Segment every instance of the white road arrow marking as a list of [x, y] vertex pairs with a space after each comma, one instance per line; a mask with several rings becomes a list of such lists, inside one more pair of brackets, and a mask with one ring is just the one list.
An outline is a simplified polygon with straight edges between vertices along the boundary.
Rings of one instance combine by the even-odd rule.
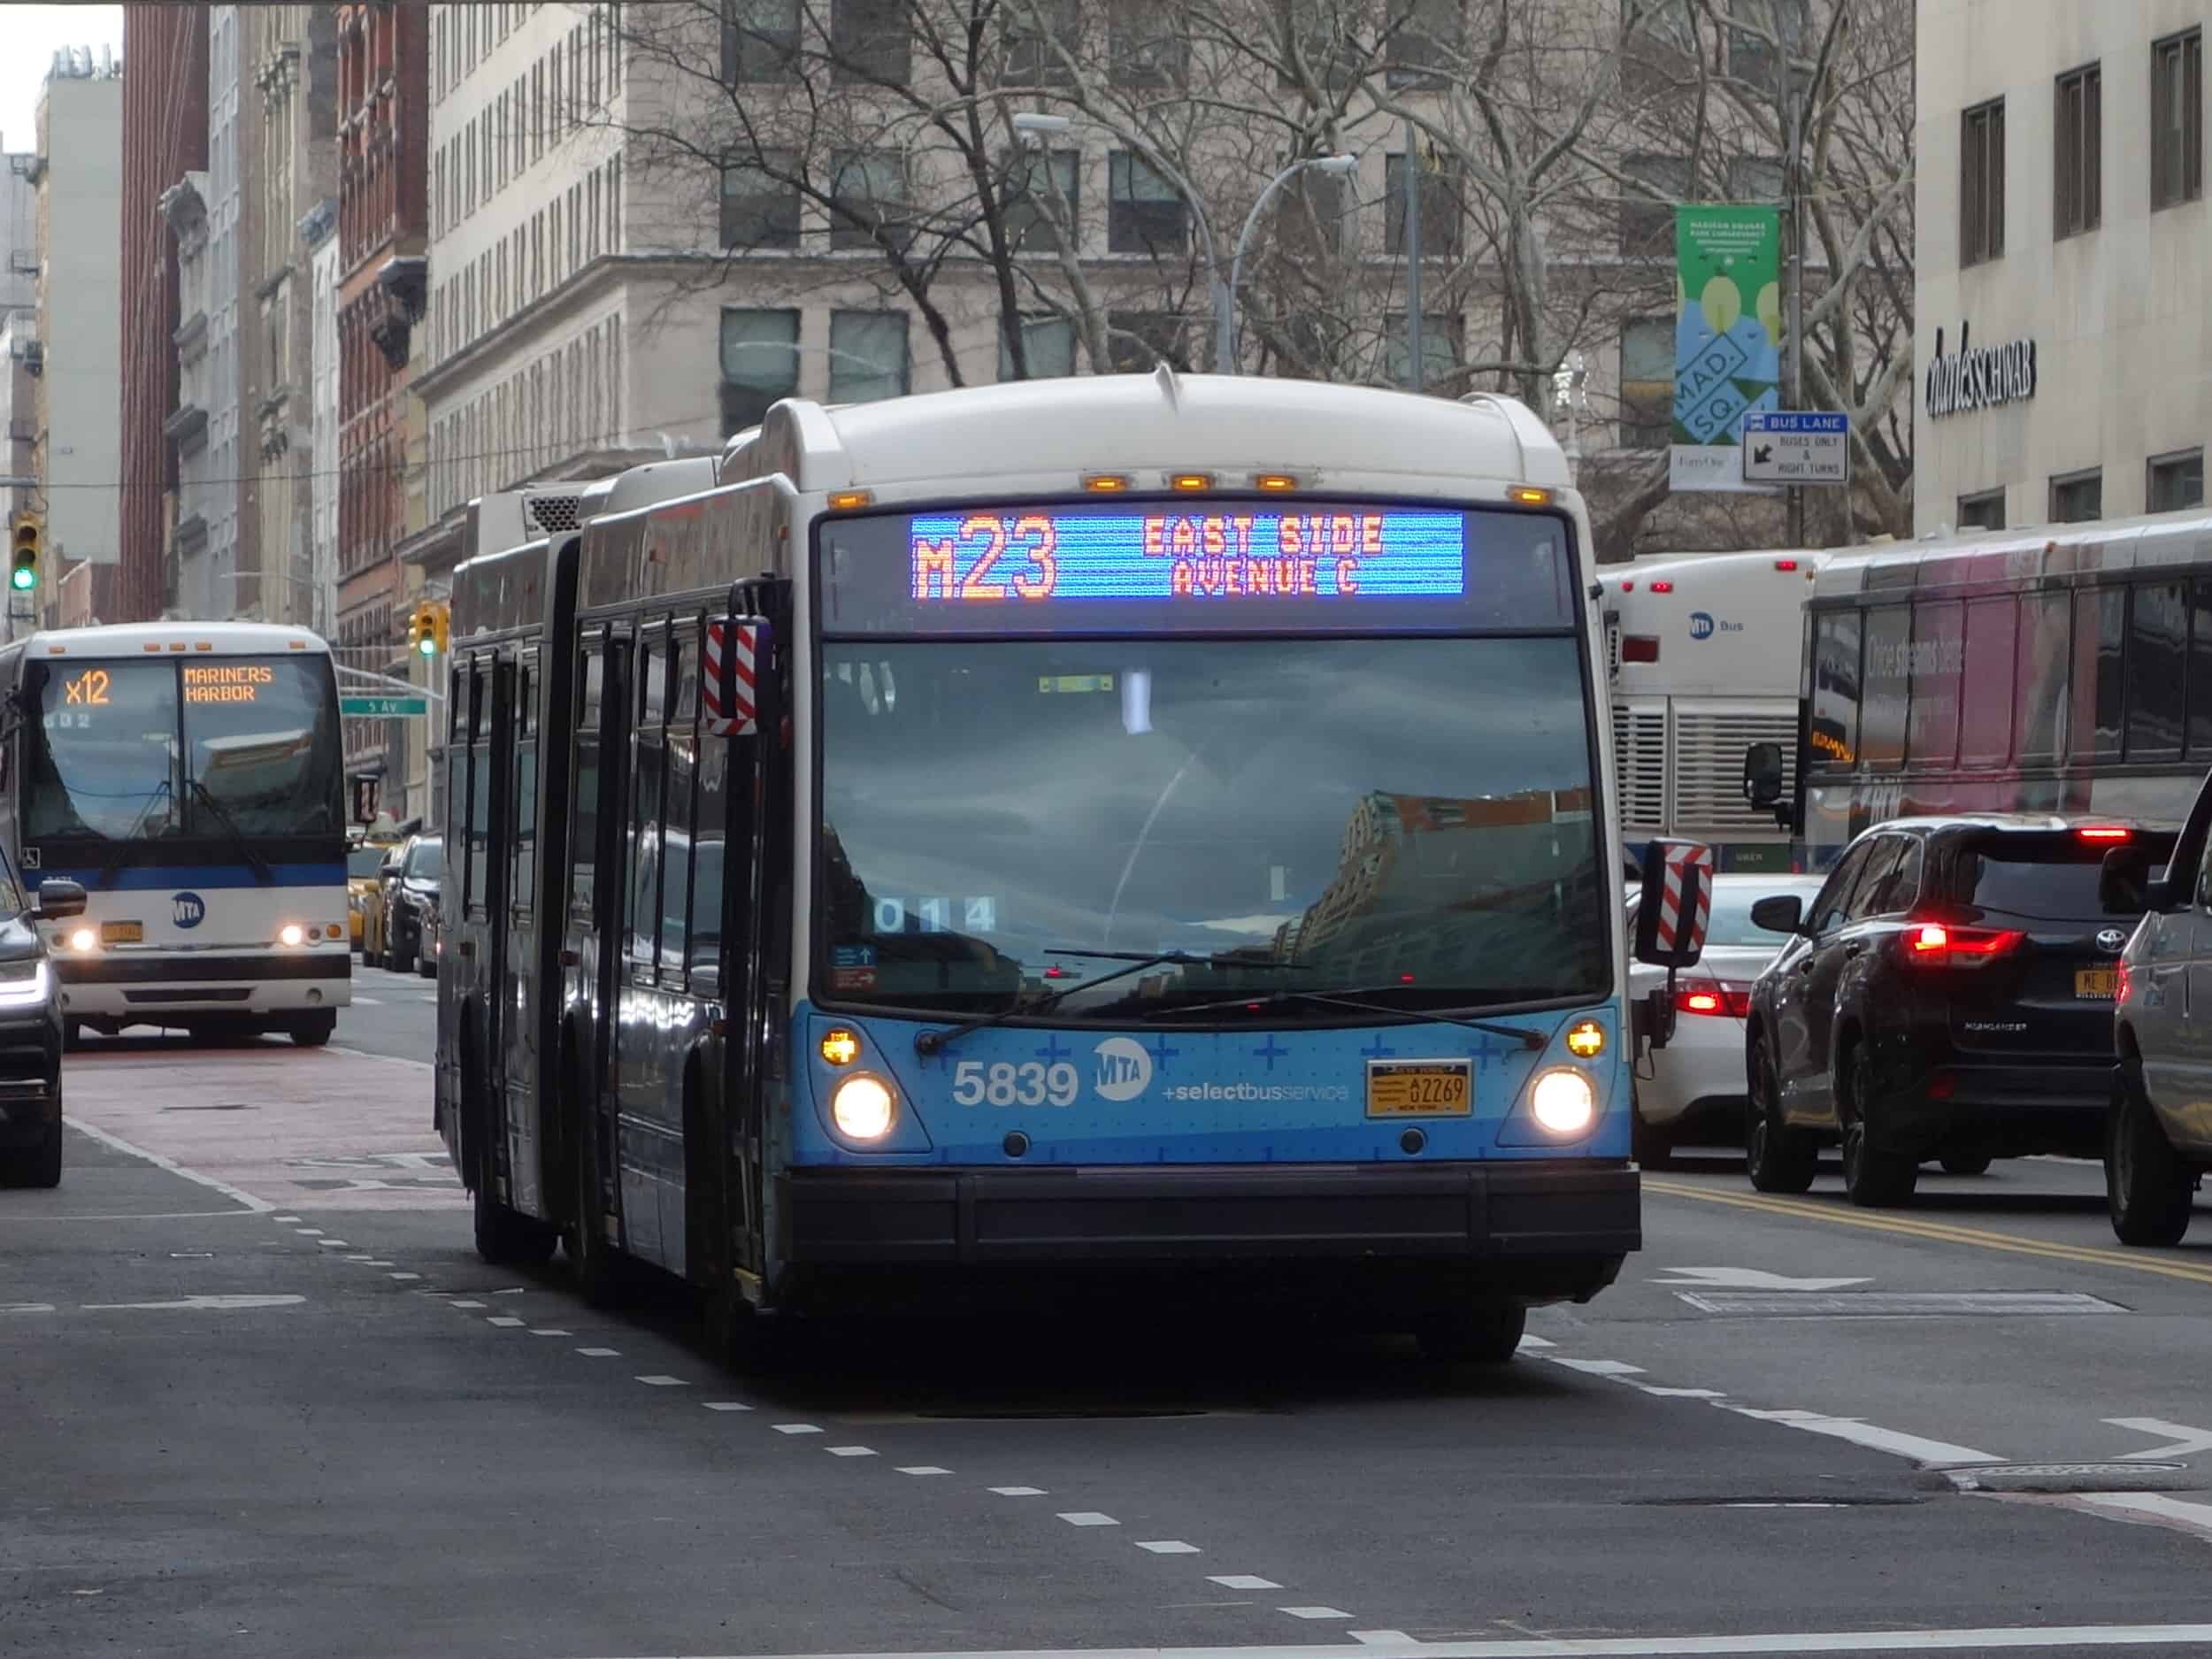
[[231, 1310], [259, 1309], [301, 1304], [306, 1298], [297, 1294], [200, 1294], [173, 1300], [114, 1304], [82, 1304], [84, 1310]]
[[1680, 1267], [1666, 1270], [1676, 1277], [1650, 1280], [1659, 1286], [1694, 1286], [1700, 1288], [1739, 1288], [1786, 1291], [1826, 1291], [1871, 1282], [1869, 1278], [1793, 1278], [1755, 1269], [1721, 1267]]
[[2146, 1417], [2105, 1418], [2107, 1424], [2138, 1432], [2174, 1437], [2171, 1442], [2142, 1451], [2124, 1455], [2127, 1460], [2164, 1459], [2212, 1450], [2212, 1432], [2160, 1419]]

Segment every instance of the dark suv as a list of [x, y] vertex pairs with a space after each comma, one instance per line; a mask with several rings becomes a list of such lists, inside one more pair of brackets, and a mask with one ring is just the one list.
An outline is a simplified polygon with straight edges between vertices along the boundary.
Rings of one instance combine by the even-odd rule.
[[1840, 1140], [1847, 1194], [1859, 1205], [1893, 1204], [1910, 1198], [1922, 1161], [1939, 1158], [1951, 1172], [1979, 1172], [1992, 1158], [2052, 1152], [2098, 1156], [2110, 1095], [2118, 956], [2140, 917], [2109, 913], [2099, 898], [2101, 861], [2116, 847], [2135, 845], [2162, 863], [2174, 834], [2126, 825], [2024, 816], [1899, 819], [1865, 833], [1848, 848], [1807, 913], [1794, 895], [1769, 898], [1753, 908], [1755, 923], [1793, 938], [1754, 986], [1747, 1029], [1748, 1086], [1747, 1163], [1753, 1186], [1765, 1192], [1804, 1192], [1812, 1181], [1817, 1147]]
[[435, 835], [418, 835], [406, 845], [396, 879], [388, 886], [384, 965], [395, 972], [418, 972], [429, 957], [430, 940], [426, 924], [428, 912], [437, 905], [443, 873], [442, 840]]

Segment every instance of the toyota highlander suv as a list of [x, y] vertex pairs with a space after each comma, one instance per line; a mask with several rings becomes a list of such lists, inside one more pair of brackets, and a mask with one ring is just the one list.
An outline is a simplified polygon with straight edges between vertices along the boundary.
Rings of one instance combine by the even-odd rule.
[[1754, 987], [1747, 1027], [1750, 1180], [1762, 1192], [1802, 1192], [1811, 1185], [1818, 1146], [1840, 1141], [1847, 1193], [1858, 1205], [1899, 1204], [1911, 1196], [1924, 1160], [1968, 1173], [1995, 1157], [2054, 1153], [2095, 1156], [2103, 1149], [2113, 1067], [2112, 1027], [2121, 952], [2140, 917], [2140, 906], [2110, 910], [2101, 867], [2108, 852], [2128, 845], [2162, 861], [2171, 852], [2172, 833], [2035, 815], [1901, 818], [1866, 832], [1851, 844], [1808, 909], [1795, 895], [1762, 900], [1752, 918], [1789, 941]]

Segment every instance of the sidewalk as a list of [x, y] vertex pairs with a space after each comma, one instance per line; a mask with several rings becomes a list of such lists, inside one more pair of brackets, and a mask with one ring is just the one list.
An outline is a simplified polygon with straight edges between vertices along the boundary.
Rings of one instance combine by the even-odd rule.
[[168, 1040], [111, 1045], [96, 1043], [65, 1062], [65, 1114], [76, 1125], [244, 1193], [278, 1210], [307, 1208], [320, 1211], [458, 1210], [467, 1204], [431, 1124], [432, 1068], [426, 1063], [333, 1049], [308, 1050], [273, 1042], [227, 1049], [191, 1048]]

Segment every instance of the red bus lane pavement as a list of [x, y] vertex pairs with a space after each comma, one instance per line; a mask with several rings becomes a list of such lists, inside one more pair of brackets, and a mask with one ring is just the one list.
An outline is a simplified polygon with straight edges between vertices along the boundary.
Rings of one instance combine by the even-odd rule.
[[467, 1203], [431, 1123], [431, 1069], [428, 1064], [336, 1048], [306, 1050], [273, 1043], [234, 1048], [183, 1050], [166, 1043], [94, 1048], [69, 1057], [65, 1114], [74, 1128], [214, 1187], [254, 1210], [311, 1209], [319, 1212], [459, 1210]]

